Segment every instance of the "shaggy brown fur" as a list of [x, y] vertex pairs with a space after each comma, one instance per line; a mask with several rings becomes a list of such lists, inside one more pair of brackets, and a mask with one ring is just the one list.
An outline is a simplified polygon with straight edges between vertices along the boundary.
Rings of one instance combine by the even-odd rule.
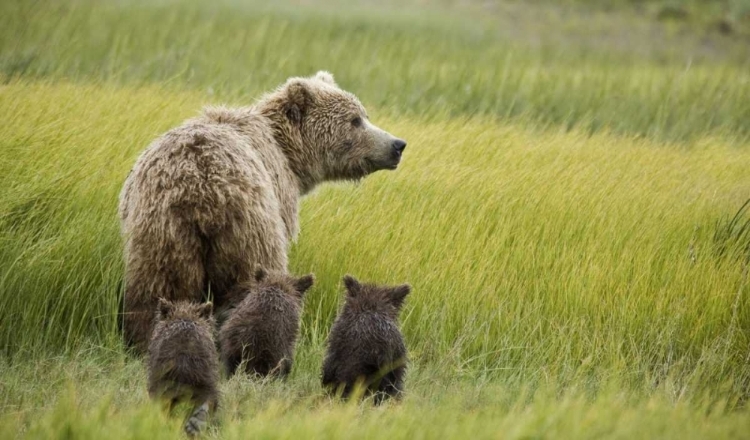
[[374, 394], [376, 403], [381, 403], [386, 397], [398, 397], [402, 391], [407, 359], [407, 352], [397, 322], [400, 309], [411, 288], [406, 284], [394, 287], [361, 284], [354, 278], [348, 275], [343, 279], [347, 289], [347, 297], [344, 307], [333, 325], [328, 341], [328, 348], [323, 367], [322, 384], [332, 392], [338, 392], [346, 399], [357, 386], [362, 386], [366, 394]]
[[239, 285], [237, 289], [245, 294], [245, 298], [231, 313], [229, 318], [220, 330], [219, 338], [221, 349], [221, 359], [228, 374], [233, 374], [242, 361], [245, 361], [245, 371], [263, 376], [271, 375], [284, 378], [291, 372], [295, 347], [298, 335], [303, 295], [315, 282], [312, 274], [297, 278], [278, 272], [267, 273], [264, 269], [257, 269], [255, 275], [255, 283]]
[[223, 307], [227, 295], [237, 284], [250, 280], [256, 264], [271, 270], [287, 270], [287, 246], [298, 234], [298, 199], [324, 180], [359, 179], [379, 169], [396, 169], [406, 143], [371, 124], [363, 107], [355, 96], [339, 88], [328, 73], [320, 72], [312, 78], [292, 78], [250, 107], [232, 109], [223, 107], [207, 108], [203, 114], [164, 134], [143, 152], [128, 177], [120, 196], [119, 212], [125, 244], [124, 256], [126, 262], [123, 329], [126, 340], [142, 352], [152, 329], [152, 314], [157, 298], [201, 302], [211, 290], [218, 310]]
[[208, 415], [216, 410], [218, 399], [219, 364], [213, 336], [215, 323], [212, 314], [212, 303], [198, 304], [182, 301], [174, 303], [161, 299], [158, 305], [154, 330], [149, 346], [148, 392], [151, 397], [166, 400], [170, 410], [181, 401], [190, 401], [193, 405], [193, 410], [184, 428], [188, 434], [197, 434], [207, 423]]

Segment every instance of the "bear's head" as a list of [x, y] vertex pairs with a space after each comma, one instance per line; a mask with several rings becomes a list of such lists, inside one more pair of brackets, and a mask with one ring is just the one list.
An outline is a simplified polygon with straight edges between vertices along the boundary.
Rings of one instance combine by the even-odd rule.
[[211, 302], [201, 303], [196, 303], [188, 301], [177, 301], [173, 302], [159, 297], [156, 316], [156, 322], [189, 321], [194, 321], [198, 323], [213, 327], [214, 323], [213, 312], [213, 306]]
[[294, 171], [300, 178], [306, 191], [317, 183], [327, 180], [356, 180], [376, 171], [387, 169], [397, 169], [407, 143], [376, 126], [369, 119], [367, 112], [356, 96], [338, 87], [330, 73], [321, 71], [312, 77], [306, 78], [294, 77], [262, 100], [261, 107], [268, 113], [275, 113], [271, 118], [275, 120], [276, 135], [286, 154]]
[[349, 314], [355, 316], [361, 313], [377, 313], [388, 318], [395, 320], [397, 319], [406, 297], [411, 292], [411, 287], [408, 283], [396, 286], [390, 286], [361, 283], [351, 275], [346, 275], [343, 279], [347, 292], [346, 301], [344, 307], [344, 311]]
[[268, 271], [257, 265], [254, 273], [255, 291], [260, 291], [264, 289], [272, 289], [281, 291], [299, 303], [303, 298], [306, 292], [313, 286], [315, 279], [313, 274], [309, 274], [301, 277], [296, 277], [286, 273], [277, 271]]

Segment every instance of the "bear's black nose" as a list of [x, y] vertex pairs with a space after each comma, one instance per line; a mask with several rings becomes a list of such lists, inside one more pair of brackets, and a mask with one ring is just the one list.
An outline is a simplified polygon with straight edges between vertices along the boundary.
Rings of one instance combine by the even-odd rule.
[[400, 155], [406, 147], [406, 142], [400, 139], [397, 139], [393, 141], [392, 145], [393, 147], [399, 154]]

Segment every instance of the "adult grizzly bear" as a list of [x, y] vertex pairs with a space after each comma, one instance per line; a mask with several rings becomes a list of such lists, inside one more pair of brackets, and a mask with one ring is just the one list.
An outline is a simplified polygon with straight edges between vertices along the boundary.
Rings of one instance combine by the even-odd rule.
[[140, 352], [144, 352], [150, 335], [157, 299], [203, 301], [210, 289], [216, 310], [222, 310], [228, 292], [238, 283], [251, 280], [256, 265], [275, 271], [286, 271], [288, 245], [298, 233], [298, 200], [321, 182], [331, 180], [356, 180], [381, 169], [396, 169], [406, 143], [370, 123], [364, 108], [355, 96], [339, 88], [328, 72], [318, 72], [313, 78], [292, 78], [252, 106], [232, 109], [223, 107], [206, 108], [201, 115], [162, 135], [143, 152], [127, 178], [120, 196], [119, 211], [125, 244], [124, 254], [126, 262], [123, 329], [126, 341]]

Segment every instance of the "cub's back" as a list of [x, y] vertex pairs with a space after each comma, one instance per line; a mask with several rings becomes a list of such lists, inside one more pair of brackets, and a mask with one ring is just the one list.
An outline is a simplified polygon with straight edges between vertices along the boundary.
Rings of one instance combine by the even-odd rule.
[[209, 330], [192, 321], [182, 320], [162, 325], [155, 329], [155, 336], [149, 347], [149, 374], [150, 388], [158, 387], [159, 383], [166, 381], [189, 386], [210, 386], [218, 380], [218, 361], [214, 343]]
[[250, 293], [234, 310], [225, 324], [222, 328], [222, 334], [241, 333], [254, 339], [262, 339], [268, 343], [273, 343], [278, 339], [283, 339], [293, 335], [296, 336], [301, 309], [300, 305], [296, 303], [283, 292], [277, 289]]
[[361, 361], [374, 362], [392, 361], [394, 357], [404, 356], [406, 351], [402, 335], [397, 325], [393, 320], [374, 312], [363, 312], [342, 321], [336, 339], [336, 343], [346, 345], [350, 353], [357, 353]]

